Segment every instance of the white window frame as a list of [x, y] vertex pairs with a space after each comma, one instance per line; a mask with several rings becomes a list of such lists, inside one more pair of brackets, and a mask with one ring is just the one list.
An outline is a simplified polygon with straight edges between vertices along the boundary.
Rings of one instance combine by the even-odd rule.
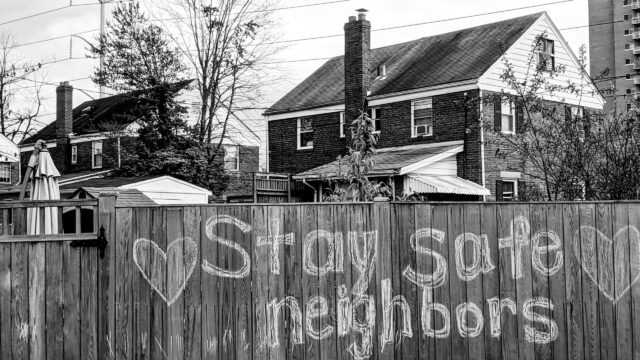
[[[375, 126], [377, 122], [378, 118], [377, 119], [378, 113], [378, 111], [379, 107], [371, 107], [370, 110], [370, 116], [373, 121], [374, 125], [374, 132], [373, 130], [372, 134], [380, 134], [381, 130], [381, 129], [375, 129]], [[380, 127], [381, 128], [381, 124]]]
[[[556, 41], [545, 37], [540, 37], [539, 40], [537, 52], [538, 52], [538, 66], [542, 65], [541, 64], [541, 58], [547, 58], [549, 59], [544, 61], [551, 61], [551, 70], [546, 65], [542, 71], [548, 72], [552, 72], [556, 70], [556, 56], [555, 49]], [[549, 43], [552, 45], [552, 51], [550, 52], [545, 49]], [[544, 44], [542, 49], [540, 46], [540, 42]]]
[[[93, 141], [91, 147], [92, 145], [92, 167], [93, 169], [98, 168], [102, 168], [104, 164], [103, 145], [102, 141]], [[95, 161], [96, 157], [99, 153], [101, 155], [101, 161], [100, 165], [97, 165]], [[98, 154], [97, 150], [100, 150]]]
[[[6, 170], [7, 174], [6, 173], [7, 177], [1, 176], [0, 177], [0, 183], [5, 184], [10, 184], [11, 182], [11, 163], [9, 162], [0, 162], [0, 174]], [[7, 181], [1, 181], [1, 179], [7, 178]]]
[[[224, 145], [225, 154], [224, 158], [225, 168], [228, 171], [238, 172], [239, 171], [240, 163], [240, 146], [238, 145]], [[234, 148], [236, 152], [235, 160], [235, 168], [231, 169], [226, 166], [227, 162], [228, 149], [231, 149], [229, 148]]]
[[345, 136], [345, 114], [344, 112], [340, 112], [340, 127], [339, 132], [340, 138], [344, 138]]
[[631, 45], [630, 43], [626, 43], [625, 45], [624, 43], [624, 51], [630, 51], [632, 50]]
[[583, 107], [571, 106], [570, 111], [571, 109], [571, 113], [574, 118], [580, 118], [584, 117], [584, 109]]
[[297, 150], [304, 150], [313, 149], [313, 141], [311, 146], [302, 147], [301, 144], [301, 134], [309, 132], [313, 133], [313, 119], [312, 122], [312, 130], [303, 132], [301, 131], [301, 127], [302, 123], [301, 122], [302, 118], [298, 117], [300, 118], [297, 118]]
[[[503, 186], [502, 197], [503, 201], [514, 201], [518, 196], [518, 179], [510, 178], [506, 178], [508, 179], [502, 178], [504, 179], [501, 179]], [[505, 199], [504, 184], [507, 183], [512, 183], [513, 185], [513, 192], [510, 199]]]
[[71, 164], [77, 164], [77, 145], [72, 145], [71, 150]]
[[430, 129], [427, 133], [423, 134], [417, 134], [416, 130], [415, 119], [415, 107], [416, 103], [424, 101], [431, 100], [431, 107], [433, 112], [433, 98], [429, 97], [426, 98], [416, 99], [411, 102], [411, 138], [422, 137], [429, 137], [433, 136], [434, 131], [433, 130], [434, 117], [432, 112], [431, 120], [432, 120]]
[[[514, 105], [513, 102], [509, 101], [507, 102], [502, 102], [501, 105], [501, 132], [504, 134], [515, 134], [517, 133], [516, 124], [516, 110]], [[511, 126], [513, 130], [510, 131], [505, 129], [505, 127], [503, 121], [505, 114], [504, 109], [505, 111], [505, 105], [508, 105], [510, 110], [508, 116], [511, 116]]]

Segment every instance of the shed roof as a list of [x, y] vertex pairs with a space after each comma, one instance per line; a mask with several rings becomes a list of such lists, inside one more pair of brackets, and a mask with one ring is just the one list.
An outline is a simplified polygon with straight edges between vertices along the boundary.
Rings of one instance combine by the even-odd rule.
[[[375, 163], [368, 176], [386, 176], [400, 173], [400, 169], [414, 164], [460, 147], [460, 143], [444, 143], [440, 145], [436, 143], [434, 144], [425, 144], [386, 148], [378, 149], [375, 159]], [[344, 176], [348, 169], [348, 163], [345, 159], [334, 161], [306, 171], [293, 176], [294, 179], [320, 179], [324, 177], [333, 178]]]

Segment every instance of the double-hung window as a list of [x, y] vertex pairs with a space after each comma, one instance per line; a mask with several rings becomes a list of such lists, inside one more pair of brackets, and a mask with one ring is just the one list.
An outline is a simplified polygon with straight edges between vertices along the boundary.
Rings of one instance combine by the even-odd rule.
[[546, 71], [550, 72], [554, 71], [555, 67], [555, 48], [554, 41], [546, 38], [540, 38], [538, 42], [538, 65], [542, 71]]
[[512, 101], [501, 102], [501, 129], [502, 133], [509, 134], [513, 134], [516, 132], [516, 128], [515, 119], [516, 119], [515, 112], [515, 107]]
[[103, 154], [102, 149], [103, 151], [102, 145], [103, 145], [102, 141], [93, 141], [92, 144], [92, 168], [102, 168], [103, 164]]
[[77, 145], [73, 145], [71, 148], [71, 164], [77, 164]]
[[505, 201], [512, 201], [517, 198], [517, 181], [515, 180], [503, 180], [502, 183], [502, 200]]
[[340, 124], [339, 122], [340, 130], [340, 138], [344, 138], [345, 136], [345, 114], [344, 112], [340, 112]]
[[224, 148], [225, 153], [224, 157], [225, 169], [228, 171], [239, 171], [239, 146], [235, 145], [225, 145]]
[[433, 135], [433, 107], [432, 98], [426, 98], [412, 101], [412, 137], [425, 136], [429, 136]]
[[297, 119], [297, 150], [308, 149], [313, 149], [313, 122], [312, 118], [306, 117], [302, 117]]
[[370, 116], [374, 123], [374, 129], [373, 133], [380, 133], [381, 131], [381, 118], [382, 112], [380, 108], [379, 107], [375, 107], [373, 108], [369, 108], [368, 111], [368, 115]]
[[2, 162], [1, 164], [0, 162], [0, 183], [11, 183], [11, 163], [6, 162]]

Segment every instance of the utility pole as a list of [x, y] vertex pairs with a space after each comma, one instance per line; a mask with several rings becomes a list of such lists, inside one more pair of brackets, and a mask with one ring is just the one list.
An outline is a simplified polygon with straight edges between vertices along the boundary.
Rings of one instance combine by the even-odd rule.
[[[105, 4], [110, 2], [113, 0], [99, 0], [100, 6], [100, 37], [102, 37], [104, 33], [105, 27]], [[102, 73], [104, 65], [104, 57], [101, 53], [100, 57], [99, 68], [100, 73]], [[99, 89], [99, 98], [103, 98], [104, 96], [104, 86], [100, 84]]]

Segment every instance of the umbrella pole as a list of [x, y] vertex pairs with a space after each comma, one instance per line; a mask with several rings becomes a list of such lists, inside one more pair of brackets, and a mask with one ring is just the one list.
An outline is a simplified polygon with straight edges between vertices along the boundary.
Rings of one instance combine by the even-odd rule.
[[39, 153], [43, 148], [46, 149], [46, 145], [44, 140], [39, 140], [34, 144], [34, 149], [30, 157], [29, 163], [24, 176], [20, 194], [19, 199], [20, 201], [24, 200], [25, 193], [26, 191], [26, 187], [29, 181], [34, 168], [37, 166]]

